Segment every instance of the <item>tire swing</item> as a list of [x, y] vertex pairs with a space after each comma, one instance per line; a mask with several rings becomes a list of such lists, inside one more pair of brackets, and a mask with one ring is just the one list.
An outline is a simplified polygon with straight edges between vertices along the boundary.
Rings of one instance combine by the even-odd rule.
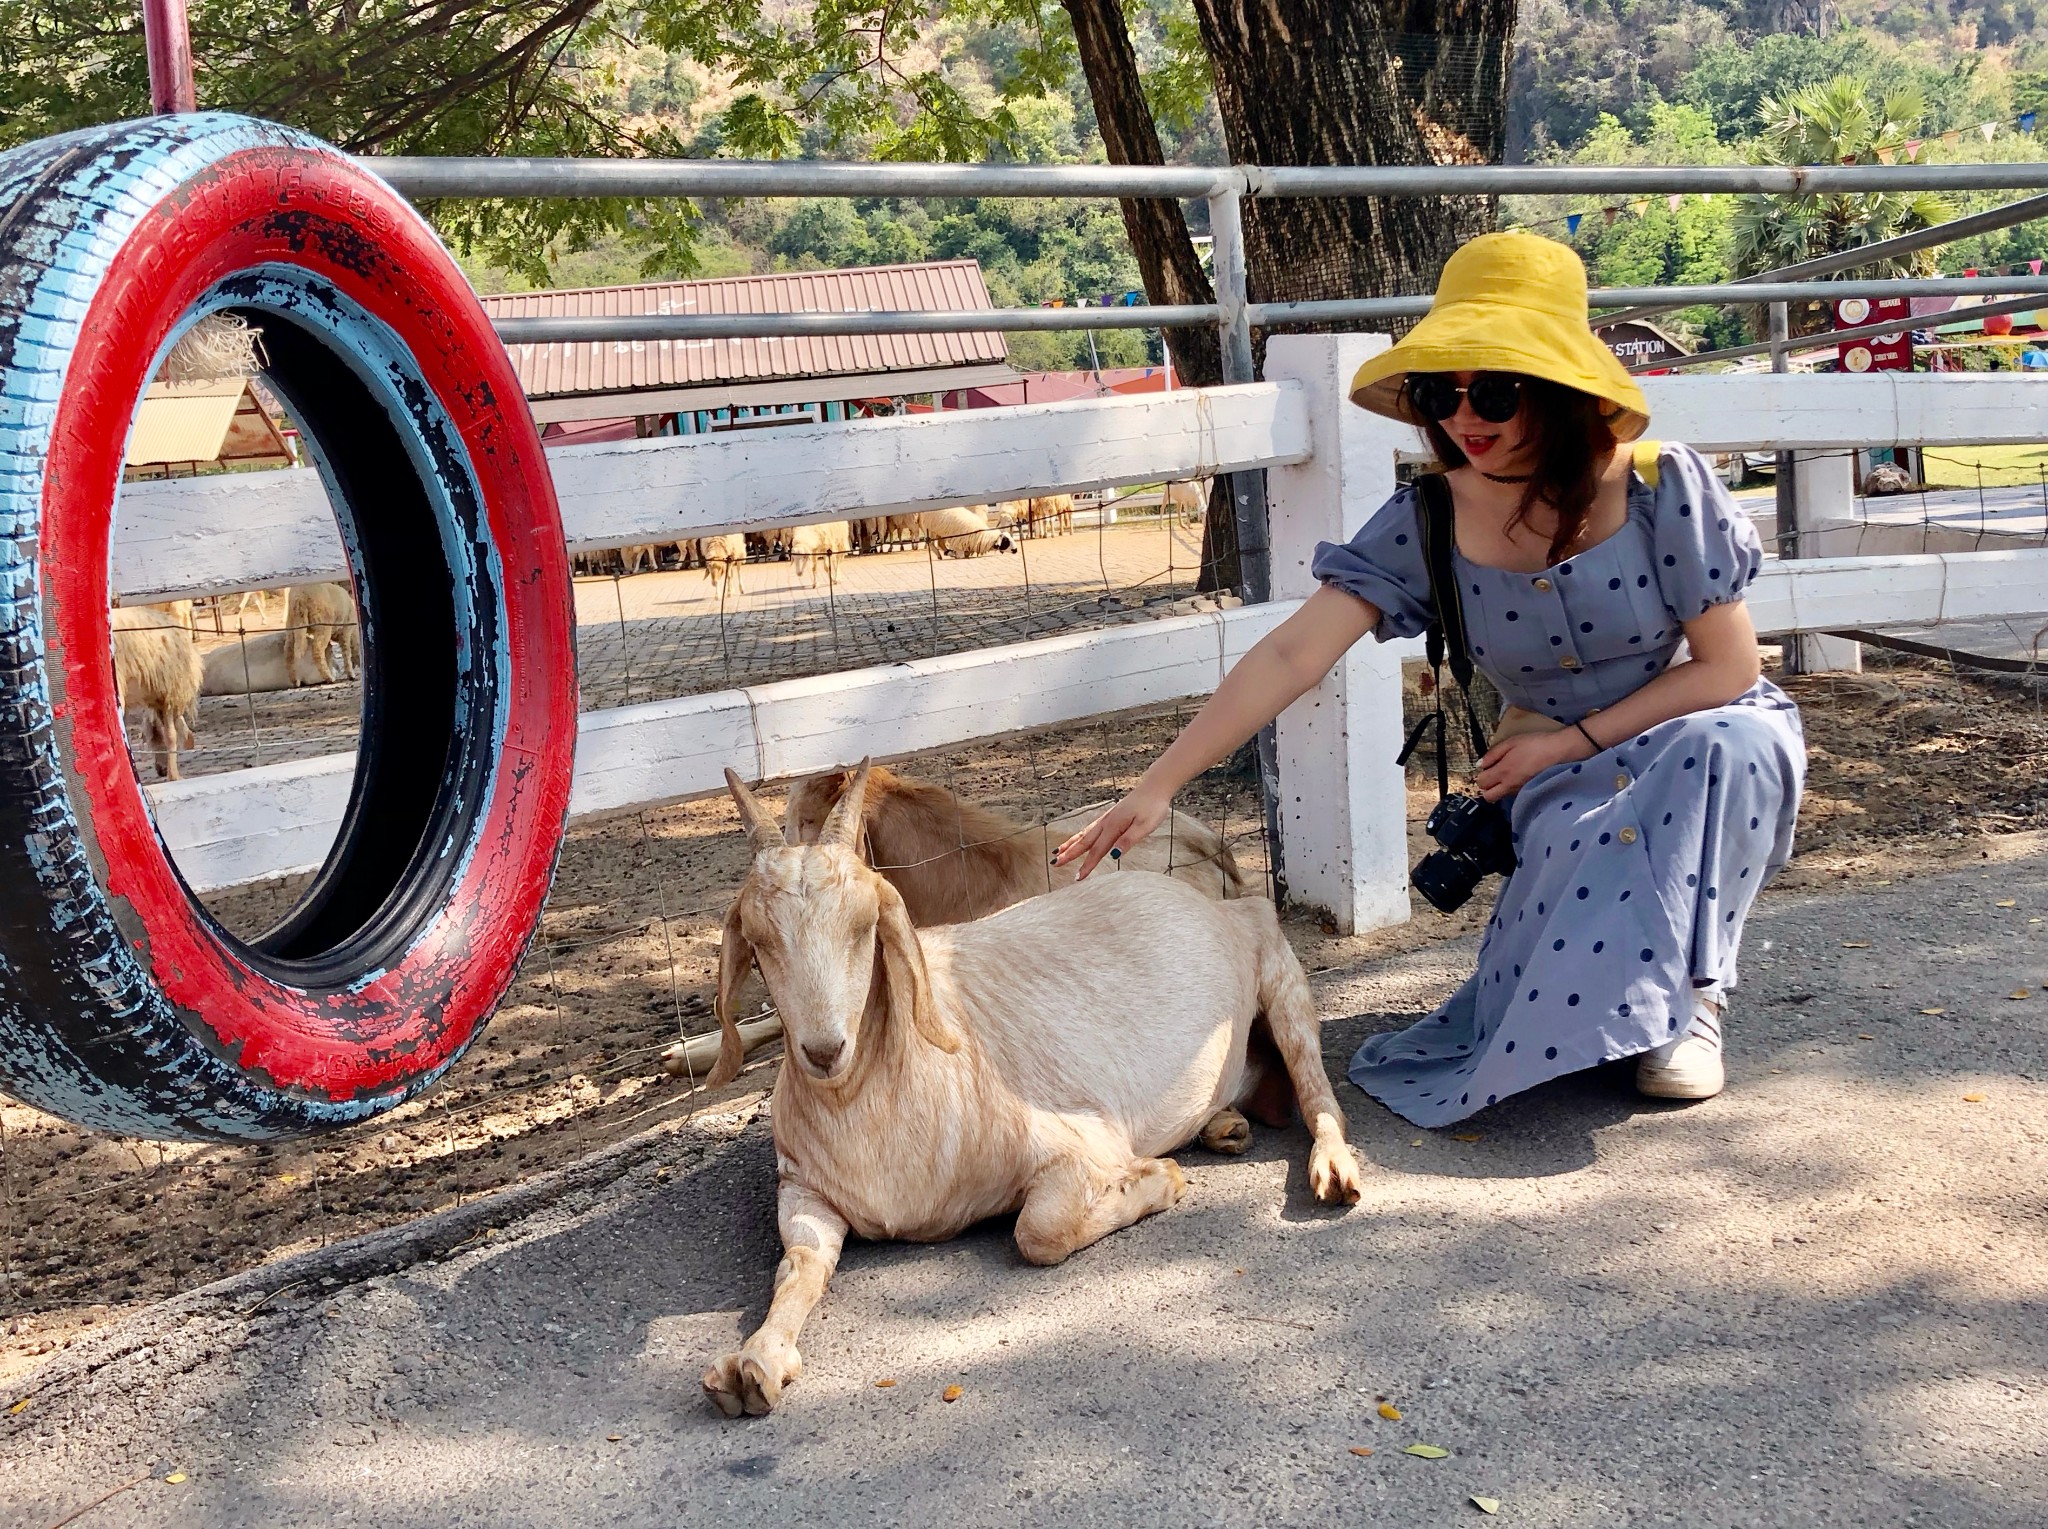
[[[271, 1140], [347, 1126], [393, 1107], [436, 1081], [474, 1038], [509, 985], [538, 923], [563, 836], [577, 727], [571, 589], [559, 507], [521, 387], [470, 287], [425, 223], [390, 189], [331, 148], [292, 130], [230, 115], [198, 114], [135, 121], [46, 139], [0, 156], [0, 1091], [85, 1126], [158, 1138]], [[283, 923], [251, 940], [231, 936], [195, 900], [167, 854], [132, 766], [115, 692], [108, 615], [113, 514], [136, 403], [180, 336], [215, 312], [261, 326], [269, 381], [307, 431], [347, 552], [364, 634], [361, 738], [350, 800], [327, 860]]]

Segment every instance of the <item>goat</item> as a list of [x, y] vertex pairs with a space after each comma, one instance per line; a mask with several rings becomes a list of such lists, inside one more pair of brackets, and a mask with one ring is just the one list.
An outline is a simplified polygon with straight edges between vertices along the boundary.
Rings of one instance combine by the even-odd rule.
[[159, 779], [179, 780], [178, 751], [197, 743], [192, 724], [201, 687], [202, 663], [193, 642], [189, 601], [167, 606], [120, 607], [110, 612], [117, 704], [124, 717], [131, 707], [145, 713], [144, 733]]
[[744, 594], [741, 574], [746, 558], [745, 536], [739, 532], [707, 537], [685, 544], [703, 564], [707, 578], [722, 595], [729, 592]]
[[[287, 591], [286, 632], [286, 664], [293, 686], [336, 682], [341, 677], [354, 678], [360, 671], [361, 640], [355, 603], [349, 590], [335, 582], [293, 586]], [[336, 675], [327, 650], [337, 643], [342, 651], [342, 675]], [[316, 678], [304, 678], [308, 664]]]
[[798, 578], [808, 576], [811, 587], [816, 589], [821, 570], [829, 586], [836, 587], [837, 560], [851, 551], [850, 527], [845, 520], [794, 527], [791, 533], [790, 556], [793, 571]]
[[967, 558], [998, 550], [1009, 551], [1012, 544], [1009, 537], [991, 529], [985, 507], [956, 506], [951, 508], [922, 513], [918, 518], [923, 535], [936, 545], [941, 556]]
[[[942, 786], [873, 765], [866, 788], [862, 837], [868, 862], [896, 886], [918, 927], [977, 919], [1021, 900], [1072, 884], [1075, 868], [1051, 866], [1049, 850], [1091, 822], [1101, 808], [1082, 808], [1039, 828], [962, 799]], [[1118, 861], [1119, 869], [1165, 872], [1216, 899], [1245, 894], [1245, 879], [1226, 843], [1204, 823], [1177, 813]], [[788, 823], [800, 843], [817, 842], [825, 820], [846, 792], [850, 772], [834, 769], [803, 780], [790, 794]]]
[[985, 509], [990, 527], [1001, 529], [1029, 528], [1031, 518], [1032, 500], [1021, 498], [993, 503]]
[[1267, 899], [1211, 900], [1169, 877], [1140, 873], [1094, 878], [1057, 897], [1028, 900], [981, 921], [917, 931], [898, 892], [855, 851], [870, 773], [862, 766], [814, 845], [789, 845], [768, 812], [729, 769], [725, 776], [755, 853], [724, 924], [716, 1005], [722, 1048], [709, 1085], [729, 1083], [745, 1057], [732, 1002], [742, 976], [757, 963], [791, 1039], [772, 1097], [782, 1257], [767, 1318], [742, 1346], [704, 1371], [706, 1396], [727, 1417], [770, 1412], [803, 1367], [796, 1337], [830, 1281], [848, 1230], [864, 1237], [940, 1241], [985, 1218], [1016, 1211], [1015, 1242], [1024, 1259], [1045, 1266], [1179, 1200], [1186, 1180], [1168, 1153], [1200, 1137], [1226, 1150], [1243, 1150], [1251, 1135], [1237, 1104], [1283, 1119], [1268, 1056], [1275, 1049], [1312, 1133], [1308, 1184], [1324, 1203], [1357, 1203], [1363, 1178], [1321, 1057], [1319, 1024], [1306, 978]]

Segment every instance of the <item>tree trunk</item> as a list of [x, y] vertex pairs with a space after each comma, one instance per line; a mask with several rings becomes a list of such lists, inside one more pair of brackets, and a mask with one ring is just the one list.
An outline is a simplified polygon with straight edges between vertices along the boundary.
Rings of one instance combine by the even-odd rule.
[[[1108, 159], [1118, 165], [1163, 165], [1163, 148], [1143, 89], [1133, 44], [1118, 0], [1061, 0], [1075, 32], [1078, 51]], [[1167, 198], [1125, 199], [1119, 204], [1149, 302], [1161, 304], [1211, 304], [1215, 293], [1194, 249], [1180, 202]], [[1216, 480], [1205, 520], [1198, 591], [1229, 589], [1239, 584], [1234, 512], [1225, 479]], [[1167, 331], [1164, 336], [1179, 384], [1213, 387], [1221, 382], [1220, 342], [1214, 329], [1198, 328]]]
[[[1506, 137], [1506, 91], [1516, 0], [1193, 0], [1211, 61], [1230, 154], [1236, 162], [1290, 166], [1480, 164], [1500, 160]], [[1421, 292], [1431, 289], [1445, 259], [1463, 242], [1494, 227], [1493, 198], [1423, 197], [1394, 199], [1245, 199], [1244, 220], [1251, 301], [1274, 302]]]

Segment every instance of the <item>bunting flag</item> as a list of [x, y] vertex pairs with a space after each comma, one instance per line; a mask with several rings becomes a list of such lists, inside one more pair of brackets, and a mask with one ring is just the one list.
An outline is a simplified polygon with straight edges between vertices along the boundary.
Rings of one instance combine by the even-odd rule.
[[1614, 224], [1619, 210], [1616, 206], [1610, 205], [1602, 208], [1603, 216], [1605, 224], [1610, 227]]
[[1961, 274], [1966, 278], [1973, 278], [1978, 276], [1979, 272], [1977, 268], [1966, 268]]
[[1636, 217], [1641, 218], [1646, 216], [1649, 206], [1648, 199], [1636, 201], [1630, 204], [1631, 210]]
[[1841, 157], [1840, 163], [1845, 166], [1852, 166], [1856, 164], [1858, 159], [1858, 155], [1851, 153]]
[[1958, 147], [1960, 140], [1960, 129], [1951, 129], [1944, 131], [1941, 135], [1941, 140], [1944, 146], [1950, 148]]
[[1894, 150], [1888, 147], [1878, 147], [1875, 152], [1881, 164], [1889, 166], [1895, 162], [1895, 155]]
[[1672, 194], [1667, 197], [1667, 207], [1673, 212], [1679, 211], [1683, 200], [1682, 194]]
[[2043, 263], [2042, 259], [2032, 259], [2027, 262], [2030, 274], [2037, 276], [2041, 274]]
[[1567, 216], [1565, 221], [1569, 235], [1575, 237], [1577, 233], [1583, 218], [1583, 214], [1576, 212]]
[[1916, 162], [1919, 152], [1925, 140], [1915, 139], [1906, 141], [1903, 147], [1906, 160], [1910, 163]]
[[1978, 124], [1978, 130], [1988, 144], [1995, 136], [1998, 124], [1992, 120]]
[[2037, 117], [2035, 110], [2029, 109], [2024, 111], [2019, 115], [2018, 122], [2019, 131], [2024, 134], [2032, 134], [2035, 130]]

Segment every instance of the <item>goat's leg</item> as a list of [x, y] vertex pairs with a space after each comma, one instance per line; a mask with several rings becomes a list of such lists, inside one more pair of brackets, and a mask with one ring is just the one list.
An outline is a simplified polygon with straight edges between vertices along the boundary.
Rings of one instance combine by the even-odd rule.
[[1236, 1107], [1224, 1106], [1204, 1125], [1198, 1137], [1201, 1145], [1207, 1150], [1225, 1155], [1238, 1155], [1248, 1150], [1252, 1143], [1251, 1124]]
[[1260, 956], [1259, 998], [1270, 1035], [1284, 1063], [1314, 1141], [1309, 1160], [1310, 1186], [1317, 1199], [1326, 1203], [1357, 1203], [1362, 1196], [1362, 1171], [1346, 1137], [1346, 1119], [1337, 1102], [1321, 1055], [1320, 1024], [1304, 971], [1285, 940], [1269, 904], [1263, 907], [1265, 931]]
[[705, 1371], [702, 1382], [708, 1397], [726, 1417], [768, 1414], [778, 1403], [784, 1388], [801, 1374], [802, 1358], [795, 1341], [805, 1320], [824, 1292], [840, 1255], [848, 1224], [828, 1203], [805, 1187], [784, 1178], [778, 1187], [778, 1221], [785, 1252], [776, 1272], [773, 1298], [764, 1322], [737, 1352], [724, 1356]]
[[1078, 1155], [1058, 1159], [1040, 1172], [1028, 1189], [1016, 1224], [1015, 1239], [1020, 1253], [1031, 1263], [1050, 1266], [1118, 1229], [1173, 1206], [1185, 1191], [1186, 1181], [1176, 1162], [1166, 1158], [1134, 1158], [1105, 1173], [1100, 1165]]

